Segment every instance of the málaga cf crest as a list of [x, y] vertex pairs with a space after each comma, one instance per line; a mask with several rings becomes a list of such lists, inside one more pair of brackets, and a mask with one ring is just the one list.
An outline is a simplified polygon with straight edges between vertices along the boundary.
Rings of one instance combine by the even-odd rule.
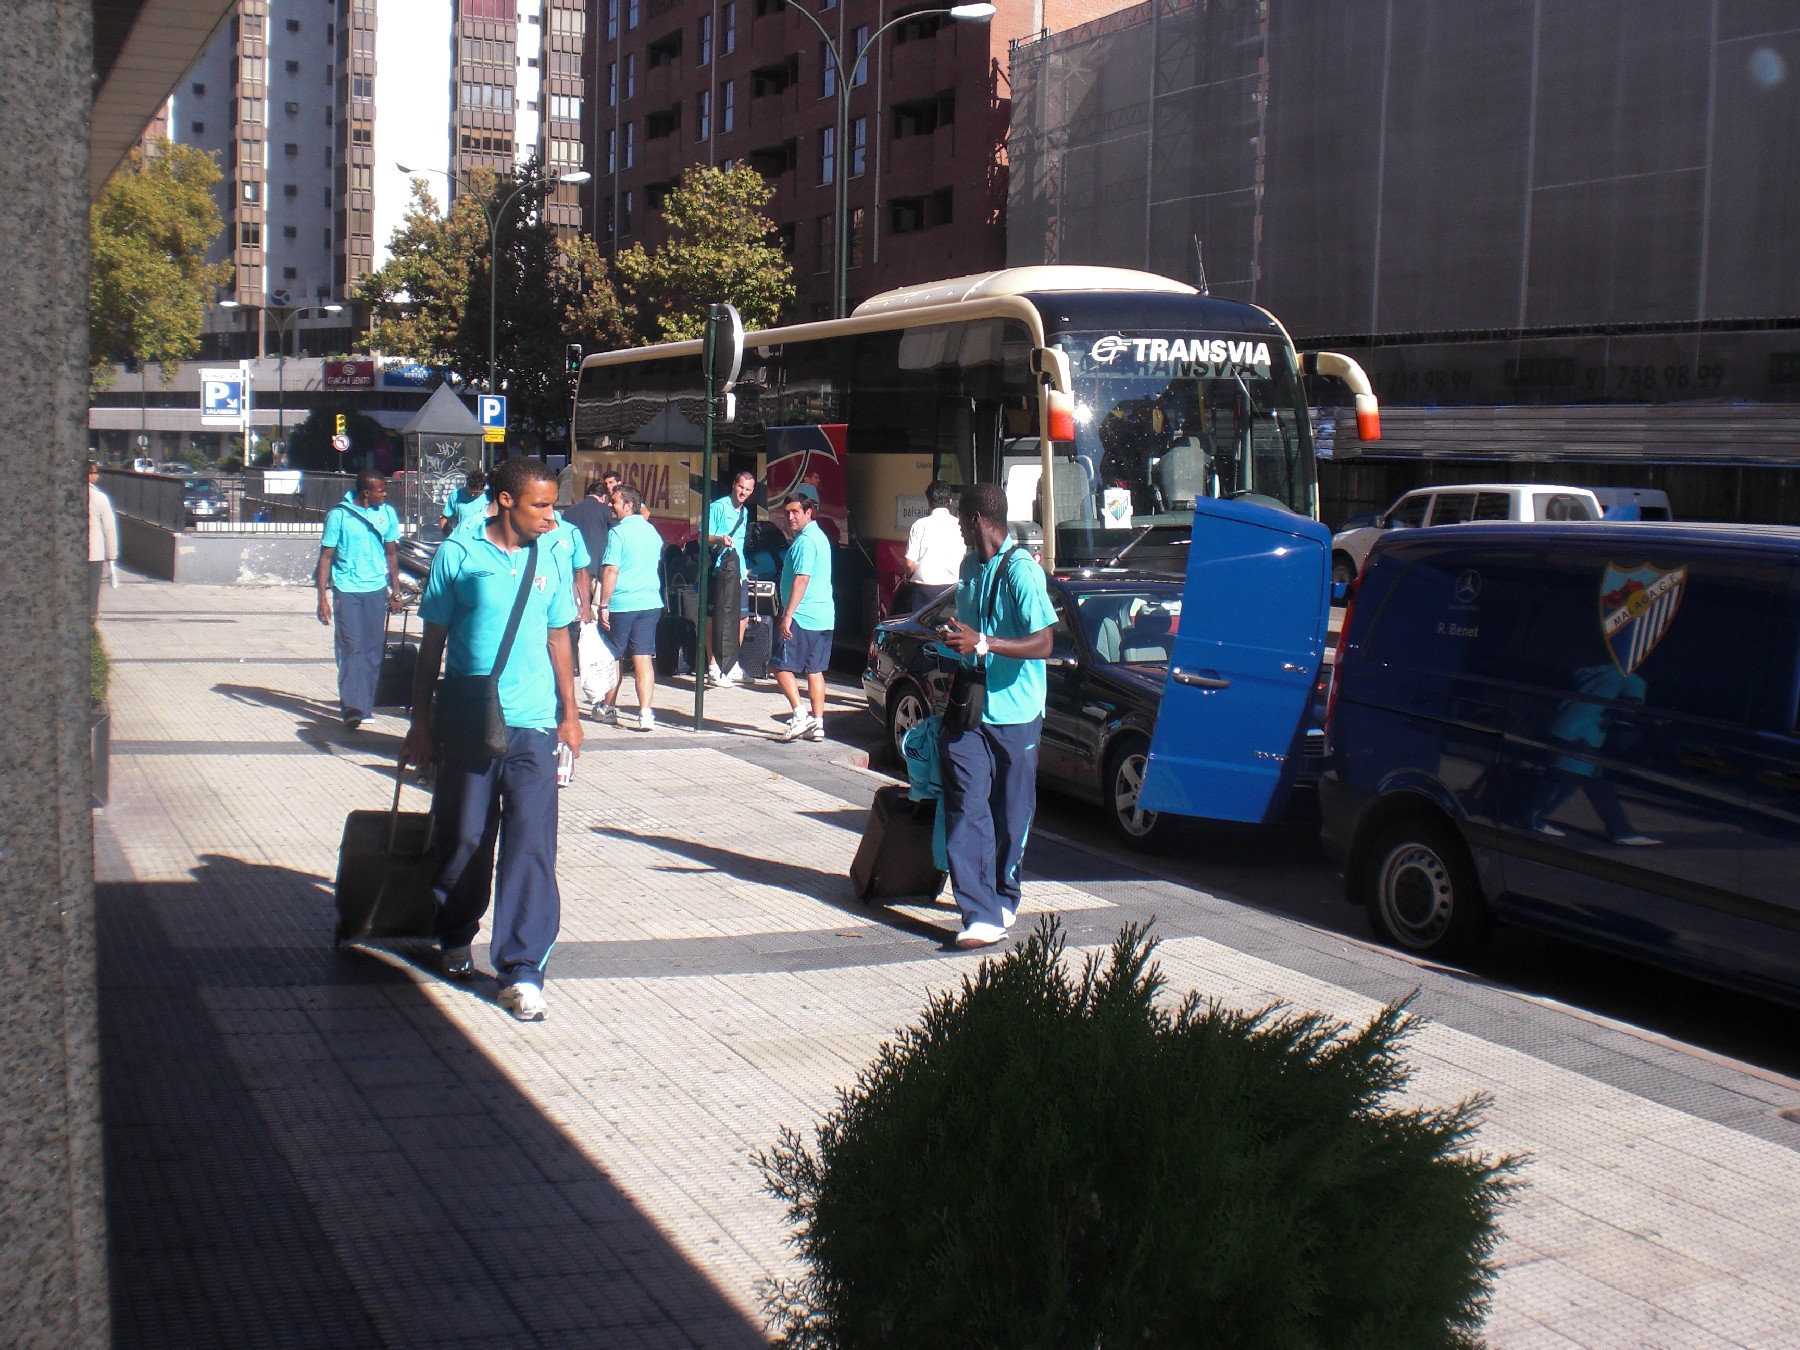
[[1667, 632], [1679, 608], [1688, 574], [1687, 566], [1665, 569], [1643, 564], [1631, 567], [1609, 562], [1600, 590], [1600, 616], [1603, 637], [1620, 672], [1629, 675], [1646, 660]]

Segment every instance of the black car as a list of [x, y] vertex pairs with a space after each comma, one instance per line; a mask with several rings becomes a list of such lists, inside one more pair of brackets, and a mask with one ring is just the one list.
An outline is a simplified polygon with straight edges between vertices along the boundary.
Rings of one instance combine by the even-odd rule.
[[189, 522], [228, 520], [230, 515], [230, 501], [220, 492], [216, 483], [211, 480], [191, 477], [184, 480], [183, 493], [184, 510]]
[[[1137, 810], [1137, 800], [1181, 611], [1183, 583], [1165, 576], [1115, 575], [1061, 575], [1048, 578], [1049, 593], [1057, 614], [1052, 655], [1048, 658], [1046, 712], [1039, 754], [1039, 783], [1106, 807], [1114, 829], [1127, 845], [1145, 848], [1159, 837], [1164, 823], [1156, 814]], [[871, 713], [887, 726], [887, 744], [896, 753], [906, 730], [943, 707], [958, 658], [935, 642], [938, 627], [956, 614], [954, 592], [914, 614], [885, 621], [873, 631], [863, 683]]]

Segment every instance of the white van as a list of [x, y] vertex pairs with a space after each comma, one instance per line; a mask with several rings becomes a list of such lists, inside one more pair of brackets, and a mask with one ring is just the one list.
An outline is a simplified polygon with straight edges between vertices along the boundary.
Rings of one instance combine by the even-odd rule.
[[1627, 487], [1596, 487], [1591, 490], [1600, 504], [1603, 514], [1620, 505], [1635, 504], [1638, 508], [1640, 521], [1669, 521], [1673, 519], [1669, 498], [1663, 490]]
[[1349, 581], [1358, 575], [1374, 543], [1389, 529], [1460, 524], [1475, 521], [1593, 521], [1602, 518], [1602, 507], [1593, 490], [1571, 486], [1535, 483], [1483, 483], [1421, 487], [1406, 493], [1369, 525], [1339, 532], [1332, 540], [1333, 581]]

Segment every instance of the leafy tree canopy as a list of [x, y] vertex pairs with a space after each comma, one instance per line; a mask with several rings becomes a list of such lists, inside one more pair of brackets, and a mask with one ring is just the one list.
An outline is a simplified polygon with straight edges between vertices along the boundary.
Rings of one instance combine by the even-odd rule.
[[[630, 335], [604, 259], [586, 236], [560, 237], [542, 214], [546, 190], [538, 164], [529, 161], [503, 177], [482, 172], [470, 178], [445, 217], [422, 180], [415, 180], [413, 205], [391, 244], [390, 262], [364, 280], [357, 297], [372, 306], [377, 318], [362, 346], [410, 357], [468, 385], [488, 383], [490, 307], [492, 303], [496, 385], [508, 395], [511, 427], [559, 440], [566, 430], [575, 377], [566, 368], [565, 345], [580, 342], [587, 350], [625, 345]], [[498, 289], [492, 290], [488, 221], [497, 219]]]
[[748, 164], [740, 163], [727, 170], [703, 165], [688, 169], [664, 202], [662, 213], [671, 233], [668, 241], [651, 253], [638, 243], [620, 253], [615, 268], [642, 337], [653, 342], [701, 337], [709, 305], [722, 302], [735, 304], [748, 328], [769, 327], [780, 321], [795, 297], [791, 266], [777, 244], [775, 226], [763, 210], [773, 198], [773, 188]]
[[196, 355], [204, 314], [217, 290], [231, 282], [230, 262], [207, 263], [206, 256], [223, 227], [212, 191], [222, 174], [212, 153], [161, 140], [151, 146], [149, 155], [134, 149], [126, 166], [107, 183], [91, 210], [90, 320], [93, 385], [101, 389], [112, 381], [112, 361], [160, 362], [164, 383], [172, 379], [179, 363]]

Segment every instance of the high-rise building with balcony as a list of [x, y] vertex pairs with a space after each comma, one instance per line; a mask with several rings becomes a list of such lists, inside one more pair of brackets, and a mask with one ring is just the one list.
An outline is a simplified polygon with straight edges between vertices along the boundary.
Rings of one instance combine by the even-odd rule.
[[[749, 162], [777, 189], [769, 210], [794, 264], [801, 318], [826, 317], [831, 311], [836, 179], [848, 175], [847, 292], [851, 304], [890, 287], [1003, 265], [1009, 94], [1004, 78], [1009, 42], [1044, 22], [1042, 4], [1003, 0], [991, 22], [952, 21], [942, 8], [918, 5], [897, 8], [878, 0], [801, 0], [836, 47], [850, 82], [849, 126], [838, 145], [838, 71], [817, 28], [783, 0], [593, 0], [589, 104], [585, 121], [594, 181], [584, 188], [592, 234], [609, 256], [639, 240], [651, 247], [663, 237], [659, 205], [689, 165]], [[909, 10], [929, 10], [885, 30], [864, 60], [857, 57], [870, 38]]]

